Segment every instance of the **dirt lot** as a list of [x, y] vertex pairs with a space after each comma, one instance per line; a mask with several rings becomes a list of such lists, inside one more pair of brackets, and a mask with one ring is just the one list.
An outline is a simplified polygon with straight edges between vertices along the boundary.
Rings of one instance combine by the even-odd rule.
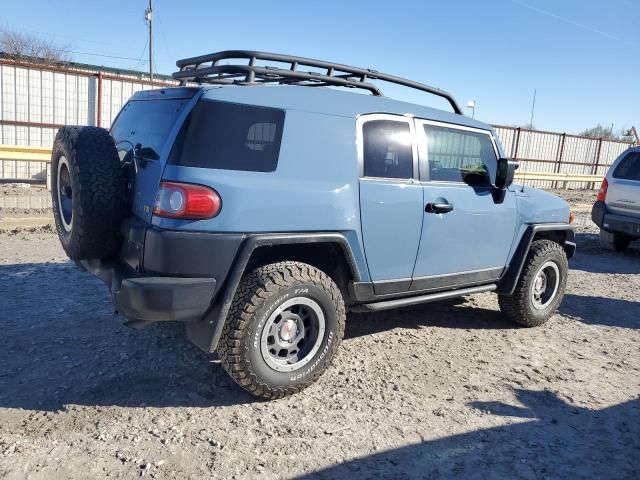
[[474, 295], [463, 300], [376, 314], [349, 315], [343, 349], [328, 373], [318, 383], [297, 396], [274, 402], [257, 401], [234, 385], [217, 362], [187, 343], [180, 325], [157, 325], [141, 331], [128, 330], [113, 313], [106, 288], [97, 280], [77, 270], [66, 258], [50, 228], [21, 229], [14, 226], [0, 236], [0, 475], [9, 479], [108, 478], [292, 478], [433, 478], [512, 479], [575, 478], [640, 479], [640, 245], [622, 254], [602, 252], [586, 215], [594, 194], [572, 199], [584, 221], [578, 236], [578, 256], [572, 260], [568, 291], [559, 313], [544, 328], [520, 329], [501, 318], [494, 294]]

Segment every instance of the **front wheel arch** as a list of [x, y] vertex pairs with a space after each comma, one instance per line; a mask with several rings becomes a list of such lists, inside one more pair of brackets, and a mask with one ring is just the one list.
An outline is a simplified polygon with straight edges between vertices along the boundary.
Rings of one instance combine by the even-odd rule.
[[562, 246], [568, 259], [572, 258], [576, 250], [574, 226], [562, 223], [555, 224], [533, 224], [528, 226], [521, 238], [509, 262], [506, 270], [499, 282], [496, 293], [506, 295], [513, 294], [531, 246], [534, 241], [543, 240], [550, 240]]

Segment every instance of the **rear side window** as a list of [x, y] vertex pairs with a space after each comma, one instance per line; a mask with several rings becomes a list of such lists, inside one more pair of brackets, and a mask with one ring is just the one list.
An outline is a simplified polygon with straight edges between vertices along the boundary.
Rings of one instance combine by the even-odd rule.
[[123, 142], [130, 142], [133, 147], [139, 143], [142, 147], [151, 148], [159, 155], [161, 154], [169, 133], [174, 125], [179, 113], [187, 102], [183, 99], [173, 99], [169, 100], [145, 101], [131, 101], [124, 106], [112, 126], [111, 133], [116, 144]]
[[363, 124], [362, 130], [363, 134], [363, 156], [364, 176], [371, 177], [406, 179], [413, 177], [412, 138], [409, 123], [389, 120], [372, 120]]
[[622, 179], [640, 181], [640, 152], [632, 152], [627, 155], [619, 164], [613, 173], [613, 177], [618, 179]]
[[428, 179], [434, 181], [441, 181], [464, 182], [471, 185], [491, 184], [491, 176], [497, 167], [497, 159], [493, 145], [489, 135], [465, 130], [428, 125], [424, 125], [427, 140], [428, 162]]
[[232, 170], [266, 172], [274, 171], [277, 165], [285, 116], [284, 110], [206, 100], [202, 100], [196, 105], [183, 126], [175, 144], [169, 160], [170, 164], [193, 167]]

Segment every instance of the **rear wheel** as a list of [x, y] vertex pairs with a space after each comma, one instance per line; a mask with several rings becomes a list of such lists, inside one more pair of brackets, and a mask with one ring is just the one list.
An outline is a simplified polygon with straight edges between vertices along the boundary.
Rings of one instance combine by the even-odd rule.
[[624, 234], [618, 233], [613, 233], [602, 230], [600, 230], [599, 240], [601, 245], [605, 248], [619, 252], [623, 251], [629, 246], [632, 241], [632, 238]]
[[513, 295], [498, 295], [500, 310], [507, 315], [511, 320], [523, 326], [532, 327], [544, 324], [553, 314], [561, 303], [566, 286], [568, 263], [565, 251], [561, 245], [550, 240], [537, 240], [532, 243], [516, 286]]
[[252, 394], [269, 399], [278, 398], [298, 392], [313, 383], [328, 367], [337, 352], [343, 336], [345, 320], [345, 308], [340, 290], [330, 277], [313, 266], [298, 262], [280, 262], [260, 267], [245, 275], [240, 283], [221, 337], [218, 350], [223, 366], [237, 383]]
[[126, 196], [126, 176], [121, 166], [113, 140], [108, 131], [102, 128], [66, 126], [58, 130], [52, 151], [52, 200], [54, 217], [58, 234], [64, 250], [71, 259], [78, 260], [97, 258], [108, 258], [116, 252], [120, 242], [119, 225], [128, 212]]

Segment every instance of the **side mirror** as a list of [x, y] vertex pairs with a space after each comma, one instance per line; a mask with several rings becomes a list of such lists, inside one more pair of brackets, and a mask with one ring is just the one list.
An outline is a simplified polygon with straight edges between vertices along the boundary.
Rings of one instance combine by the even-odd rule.
[[495, 188], [499, 190], [505, 190], [512, 184], [514, 180], [515, 172], [519, 166], [518, 162], [510, 159], [504, 158], [500, 158], [498, 162], [495, 183]]

